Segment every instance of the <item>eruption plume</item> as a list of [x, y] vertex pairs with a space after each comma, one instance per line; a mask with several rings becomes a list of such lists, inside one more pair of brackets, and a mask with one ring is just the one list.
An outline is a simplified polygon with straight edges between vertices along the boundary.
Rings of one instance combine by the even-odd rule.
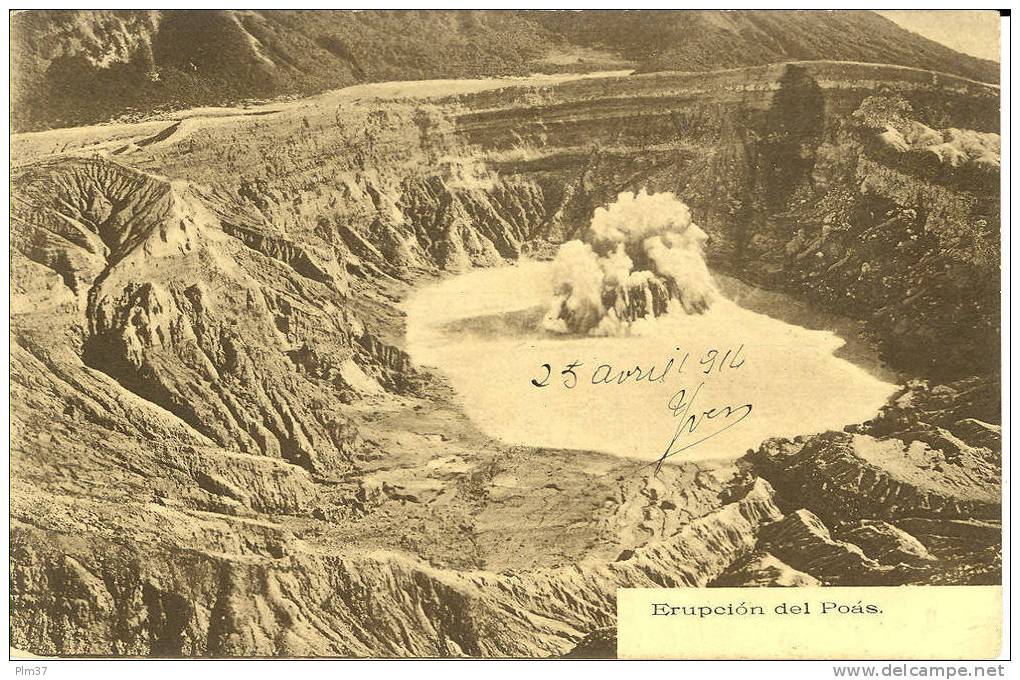
[[678, 304], [688, 314], [700, 313], [707, 309], [717, 293], [703, 256], [703, 246], [708, 237], [691, 219], [689, 208], [671, 193], [649, 194], [642, 190], [636, 194], [623, 191], [609, 207], [596, 210], [584, 240], [572, 240], [561, 245], [553, 265], [554, 301], [545, 322], [549, 330], [597, 335], [614, 335], [628, 330], [635, 321], [662, 315]]

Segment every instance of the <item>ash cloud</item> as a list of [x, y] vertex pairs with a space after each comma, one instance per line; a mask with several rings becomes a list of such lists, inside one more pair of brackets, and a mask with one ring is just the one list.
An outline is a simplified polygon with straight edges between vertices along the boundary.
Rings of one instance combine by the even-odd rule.
[[607, 208], [598, 208], [583, 239], [562, 244], [553, 263], [554, 299], [544, 326], [556, 332], [598, 335], [617, 335], [629, 332], [640, 322], [679, 308], [688, 314], [701, 313], [709, 307], [717, 293], [703, 255], [707, 234], [692, 221], [689, 208], [672, 193], [648, 193], [643, 190], [638, 193], [623, 192]]

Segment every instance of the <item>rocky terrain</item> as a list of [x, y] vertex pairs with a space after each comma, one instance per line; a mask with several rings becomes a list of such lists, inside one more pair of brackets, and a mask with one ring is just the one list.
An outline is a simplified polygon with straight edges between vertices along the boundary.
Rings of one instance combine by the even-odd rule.
[[[667, 73], [518, 85], [417, 97], [335, 93], [249, 110], [201, 111], [138, 122], [17, 135], [12, 138], [12, 646], [36, 655], [593, 656], [612, 648], [616, 588], [628, 586], [999, 583], [1000, 513], [998, 88], [949, 75], [887, 65], [803, 62], [708, 73]], [[731, 464], [668, 464], [656, 475], [631, 461], [593, 453], [506, 446], [490, 440], [467, 420], [443, 379], [407, 359], [400, 302], [412, 288], [438, 276], [548, 252], [589, 224], [594, 209], [627, 189], [681, 195], [706, 233], [711, 268], [859, 320], [904, 386], [876, 418], [841, 431], [767, 443]]]
[[431, 78], [469, 78], [546, 73], [608, 71], [617, 69], [700, 71], [800, 60], [844, 60], [896, 64], [950, 73], [985, 82], [998, 82], [997, 64], [967, 56], [905, 30], [870, 11], [807, 12], [691, 11], [430, 11], [384, 10], [346, 11], [222, 10], [48, 10], [16, 12], [11, 18], [13, 128], [21, 131], [101, 122], [112, 117], [135, 119], [158, 111], [303, 96], [353, 84]]

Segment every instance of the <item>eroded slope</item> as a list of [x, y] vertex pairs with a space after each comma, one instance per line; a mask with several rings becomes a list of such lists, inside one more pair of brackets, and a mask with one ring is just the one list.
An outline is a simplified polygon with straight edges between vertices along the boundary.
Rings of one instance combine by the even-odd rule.
[[[618, 586], [833, 583], [973, 583], [998, 581], [1000, 443], [997, 382], [998, 209], [993, 139], [951, 131], [993, 132], [998, 94], [986, 86], [901, 69], [824, 64], [699, 75], [657, 75], [495, 91], [426, 101], [318, 98], [277, 113], [190, 118], [159, 133], [151, 127], [82, 130], [57, 156], [42, 136], [15, 137], [12, 222], [12, 523], [14, 647], [41, 654], [233, 655], [559, 655], [583, 639], [605, 641]], [[587, 453], [502, 446], [475, 430], [441, 380], [406, 359], [398, 301], [424, 277], [538, 254], [587, 225], [594, 209], [622, 191], [642, 188], [682, 195], [708, 233], [713, 267], [794, 293], [863, 320], [896, 369], [924, 374], [872, 422], [798, 441], [772, 441], [734, 466], [670, 465], [656, 477], [626, 461]], [[802, 116], [785, 108], [806, 100]]]

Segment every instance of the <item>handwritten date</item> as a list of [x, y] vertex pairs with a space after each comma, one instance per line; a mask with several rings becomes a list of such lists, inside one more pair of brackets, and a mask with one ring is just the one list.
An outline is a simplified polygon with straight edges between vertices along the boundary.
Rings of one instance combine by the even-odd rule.
[[[711, 349], [693, 359], [690, 352], [682, 351], [679, 347], [663, 362], [619, 368], [610, 363], [588, 364], [593, 367], [589, 374], [585, 363], [577, 359], [565, 365], [558, 372], [560, 385], [567, 389], [573, 389], [583, 384], [600, 385], [621, 385], [628, 382], [665, 383], [672, 376], [680, 376], [689, 362], [693, 370], [705, 375], [741, 367], [745, 361], [742, 355], [744, 345], [735, 348]], [[537, 388], [549, 387], [553, 383], [554, 367], [546, 362], [540, 366], [538, 377], [531, 379], [531, 384]]]

